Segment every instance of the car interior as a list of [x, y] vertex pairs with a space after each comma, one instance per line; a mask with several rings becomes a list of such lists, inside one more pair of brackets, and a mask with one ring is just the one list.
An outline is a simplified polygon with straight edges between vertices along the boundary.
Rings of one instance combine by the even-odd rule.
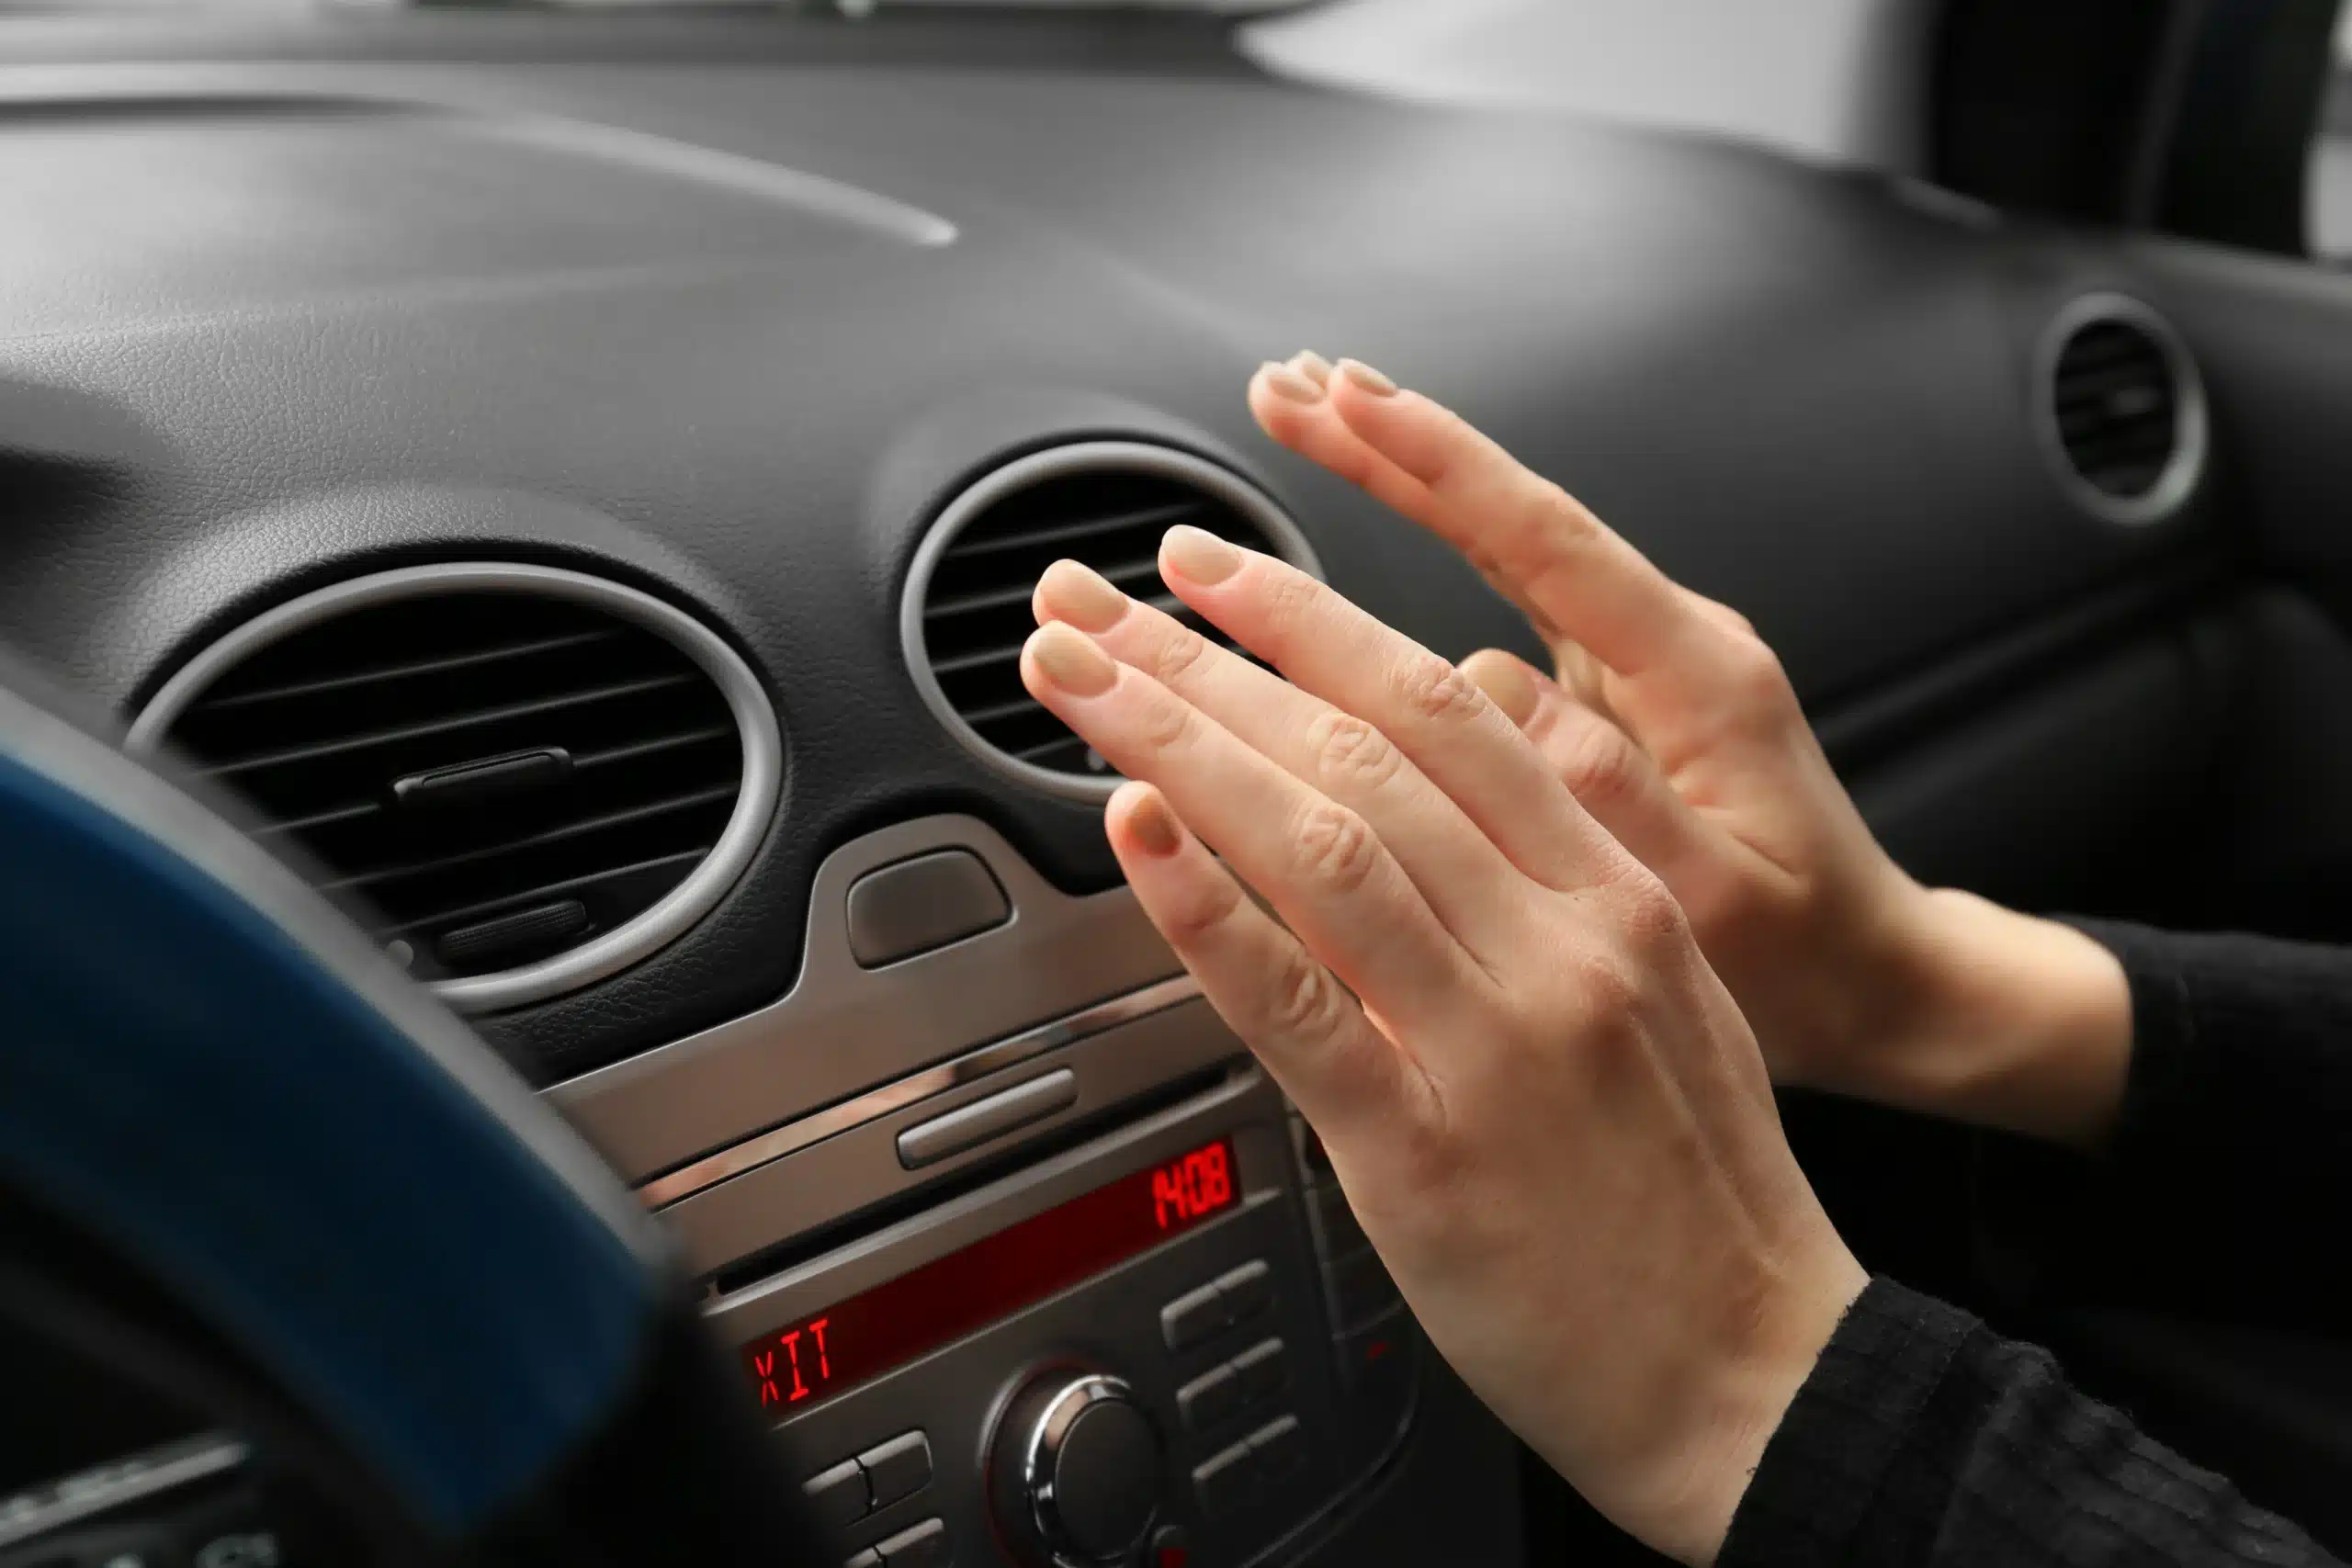
[[[1240, 396], [1251, 367], [1306, 347], [1363, 356], [1449, 403], [1772, 643], [1871, 826], [1913, 874], [2032, 909], [2352, 941], [2352, 447], [2333, 423], [2352, 402], [2352, 164], [2335, 0], [1893, 0], [1647, 6], [1645, 59], [1701, 109], [1632, 116], [1545, 98], [1543, 51], [1510, 48], [1512, 90], [1414, 89], [1415, 27], [1499, 28], [1510, 5], [405, 5], [228, 0], [209, 6], [57, 4], [0, 14], [0, 1568], [402, 1562], [802, 1562], [858, 1568], [1636, 1563], [1649, 1561], [1529, 1453], [1427, 1347], [1306, 1126], [1189, 980], [1122, 884], [1101, 823], [1114, 776], [1023, 690], [1015, 667], [1039, 570], [1067, 555], [1161, 604], [1154, 543], [1180, 522], [1285, 558], [1447, 658], [1542, 642], [1447, 547], [1260, 435]], [[2058, 1350], [2078, 1381], [2340, 1552], [2352, 1549], [2352, 1363], [2324, 1323], [2222, 1324], [2070, 1292], [1988, 1241], [1986, 1203], [2063, 1207], [2079, 1172], [2053, 1155], [2044, 1190], [1989, 1192], [1985, 1134], [1794, 1092], [1781, 1109], [1804, 1166], [1862, 1261]], [[1742, 30], [1843, 70], [1852, 105], [1792, 132]], [[1623, 0], [1557, 0], [1555, 45]], [[1367, 67], [1366, 29], [1404, 25], [1402, 64]]]

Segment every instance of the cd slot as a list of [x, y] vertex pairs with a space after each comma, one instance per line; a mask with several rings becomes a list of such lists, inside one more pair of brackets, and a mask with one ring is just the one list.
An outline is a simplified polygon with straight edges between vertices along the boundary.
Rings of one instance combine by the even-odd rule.
[[[942, 1190], [981, 1180], [1016, 1160], [1032, 1160], [1214, 1087], [1246, 1052], [1208, 1006], [1197, 998], [1098, 1032], [858, 1124], [686, 1197], [662, 1209], [696, 1272], [735, 1279], [745, 1275], [744, 1260], [757, 1258], [764, 1271], [786, 1251], [805, 1253], [819, 1234], [834, 1234], [905, 1203], [936, 1201]], [[977, 1106], [984, 1135], [908, 1168], [901, 1135], [931, 1127]], [[987, 1109], [1010, 1096], [1030, 1111], [989, 1130]], [[914, 1146], [935, 1151], [937, 1139]]]

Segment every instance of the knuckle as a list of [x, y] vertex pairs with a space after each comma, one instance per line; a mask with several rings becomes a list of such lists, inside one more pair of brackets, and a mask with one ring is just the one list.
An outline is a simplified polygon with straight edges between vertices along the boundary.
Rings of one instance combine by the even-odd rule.
[[1347, 808], [1327, 801], [1312, 806], [1302, 817], [1293, 838], [1299, 873], [1306, 879], [1321, 885], [1333, 893], [1351, 896], [1369, 884], [1379, 863], [1381, 848], [1365, 819]]
[[1628, 937], [1638, 952], [1650, 954], [1689, 941], [1688, 914], [1664, 881], [1645, 871], [1627, 877], [1617, 890], [1619, 918]]
[[1726, 669], [1730, 691], [1743, 716], [1766, 716], [1777, 717], [1794, 701], [1786, 672], [1776, 654], [1761, 639], [1752, 637], [1736, 637], [1728, 652]]
[[1286, 644], [1299, 636], [1310, 620], [1321, 587], [1314, 579], [1294, 570], [1270, 570], [1264, 594], [1265, 621], [1278, 643]]
[[1267, 994], [1269, 1027], [1286, 1038], [1312, 1043], [1329, 1040], [1339, 1032], [1342, 1011], [1337, 986], [1324, 967], [1295, 950], [1286, 956]]
[[1639, 795], [1647, 780], [1646, 761], [1625, 735], [1597, 716], [1588, 718], [1570, 732], [1555, 736], [1552, 743], [1558, 775], [1573, 795], [1598, 817], [1607, 818], [1609, 808]]
[[1164, 699], [1148, 705], [1142, 721], [1142, 739], [1153, 751], [1167, 751], [1182, 748], [1193, 737], [1196, 721], [1194, 712], [1189, 705], [1181, 701]]
[[1394, 777], [1402, 756], [1396, 748], [1373, 727], [1352, 715], [1329, 710], [1311, 721], [1306, 739], [1315, 760], [1317, 781], [1328, 785], [1379, 786]]
[[1477, 686], [1453, 665], [1430, 654], [1413, 658], [1394, 682], [1399, 698], [1413, 717], [1427, 723], [1459, 722], [1478, 714], [1485, 700]]
[[1199, 634], [1180, 626], [1174, 635], [1156, 649], [1151, 660], [1151, 672], [1161, 683], [1173, 689], [1184, 682], [1204, 662], [1211, 645]]
[[1218, 876], [1169, 914], [1167, 935], [1171, 943], [1181, 950], [1200, 943], [1233, 920], [1241, 911], [1245, 898], [1238, 885], [1228, 876]]

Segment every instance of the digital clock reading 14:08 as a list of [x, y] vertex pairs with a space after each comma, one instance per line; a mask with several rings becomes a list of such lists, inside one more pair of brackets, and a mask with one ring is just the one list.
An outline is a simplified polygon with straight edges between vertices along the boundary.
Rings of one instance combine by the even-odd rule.
[[837, 1301], [822, 1314], [800, 1319], [741, 1347], [742, 1365], [762, 1408], [782, 1416], [835, 1395], [1141, 1253], [1234, 1207], [1239, 1199], [1232, 1144], [1221, 1137], [1148, 1169], [1140, 1169], [858, 1294]]
[[1159, 1230], [1179, 1229], [1226, 1208], [1233, 1199], [1232, 1177], [1227, 1144], [1213, 1143], [1152, 1172], [1152, 1194], [1156, 1220]]

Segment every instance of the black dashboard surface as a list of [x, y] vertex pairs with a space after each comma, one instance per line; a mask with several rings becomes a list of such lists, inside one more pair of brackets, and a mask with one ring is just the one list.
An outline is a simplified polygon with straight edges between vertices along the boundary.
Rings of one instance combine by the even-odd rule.
[[1950, 655], [2201, 554], [2205, 516], [2126, 531], [2074, 511], [2036, 448], [2027, 412], [2035, 340], [2071, 294], [2132, 283], [2120, 260], [1905, 186], [1721, 144], [1535, 117], [1361, 99], [1259, 76], [1200, 26], [1074, 22], [988, 33], [996, 17], [899, 28], [772, 19], [429, 17], [232, 30], [0, 25], [0, 178], [12, 230], [0, 263], [0, 636], [129, 713], [195, 649], [257, 609], [365, 569], [447, 558], [513, 558], [584, 567], [673, 598], [726, 632], [766, 681], [785, 728], [787, 771], [781, 817], [749, 874], [697, 931], [635, 970], [573, 997], [485, 1021], [486, 1032], [545, 1081], [737, 1015], [788, 987], [814, 865], [848, 836], [929, 810], [978, 813], [1066, 887], [1103, 886], [1114, 874], [1092, 812], [998, 783], [949, 741], [910, 685], [896, 637], [899, 588], [923, 525], [960, 482], [1010, 455], [1079, 434], [1131, 435], [1184, 446], [1257, 477], [1294, 511], [1340, 589], [1447, 655], [1527, 634], [1444, 549], [1260, 438], [1239, 399], [1252, 366], [1306, 345], [1370, 359], [1445, 400], [1586, 499], [1679, 578], [1749, 614], [1825, 717], [1871, 704]]

